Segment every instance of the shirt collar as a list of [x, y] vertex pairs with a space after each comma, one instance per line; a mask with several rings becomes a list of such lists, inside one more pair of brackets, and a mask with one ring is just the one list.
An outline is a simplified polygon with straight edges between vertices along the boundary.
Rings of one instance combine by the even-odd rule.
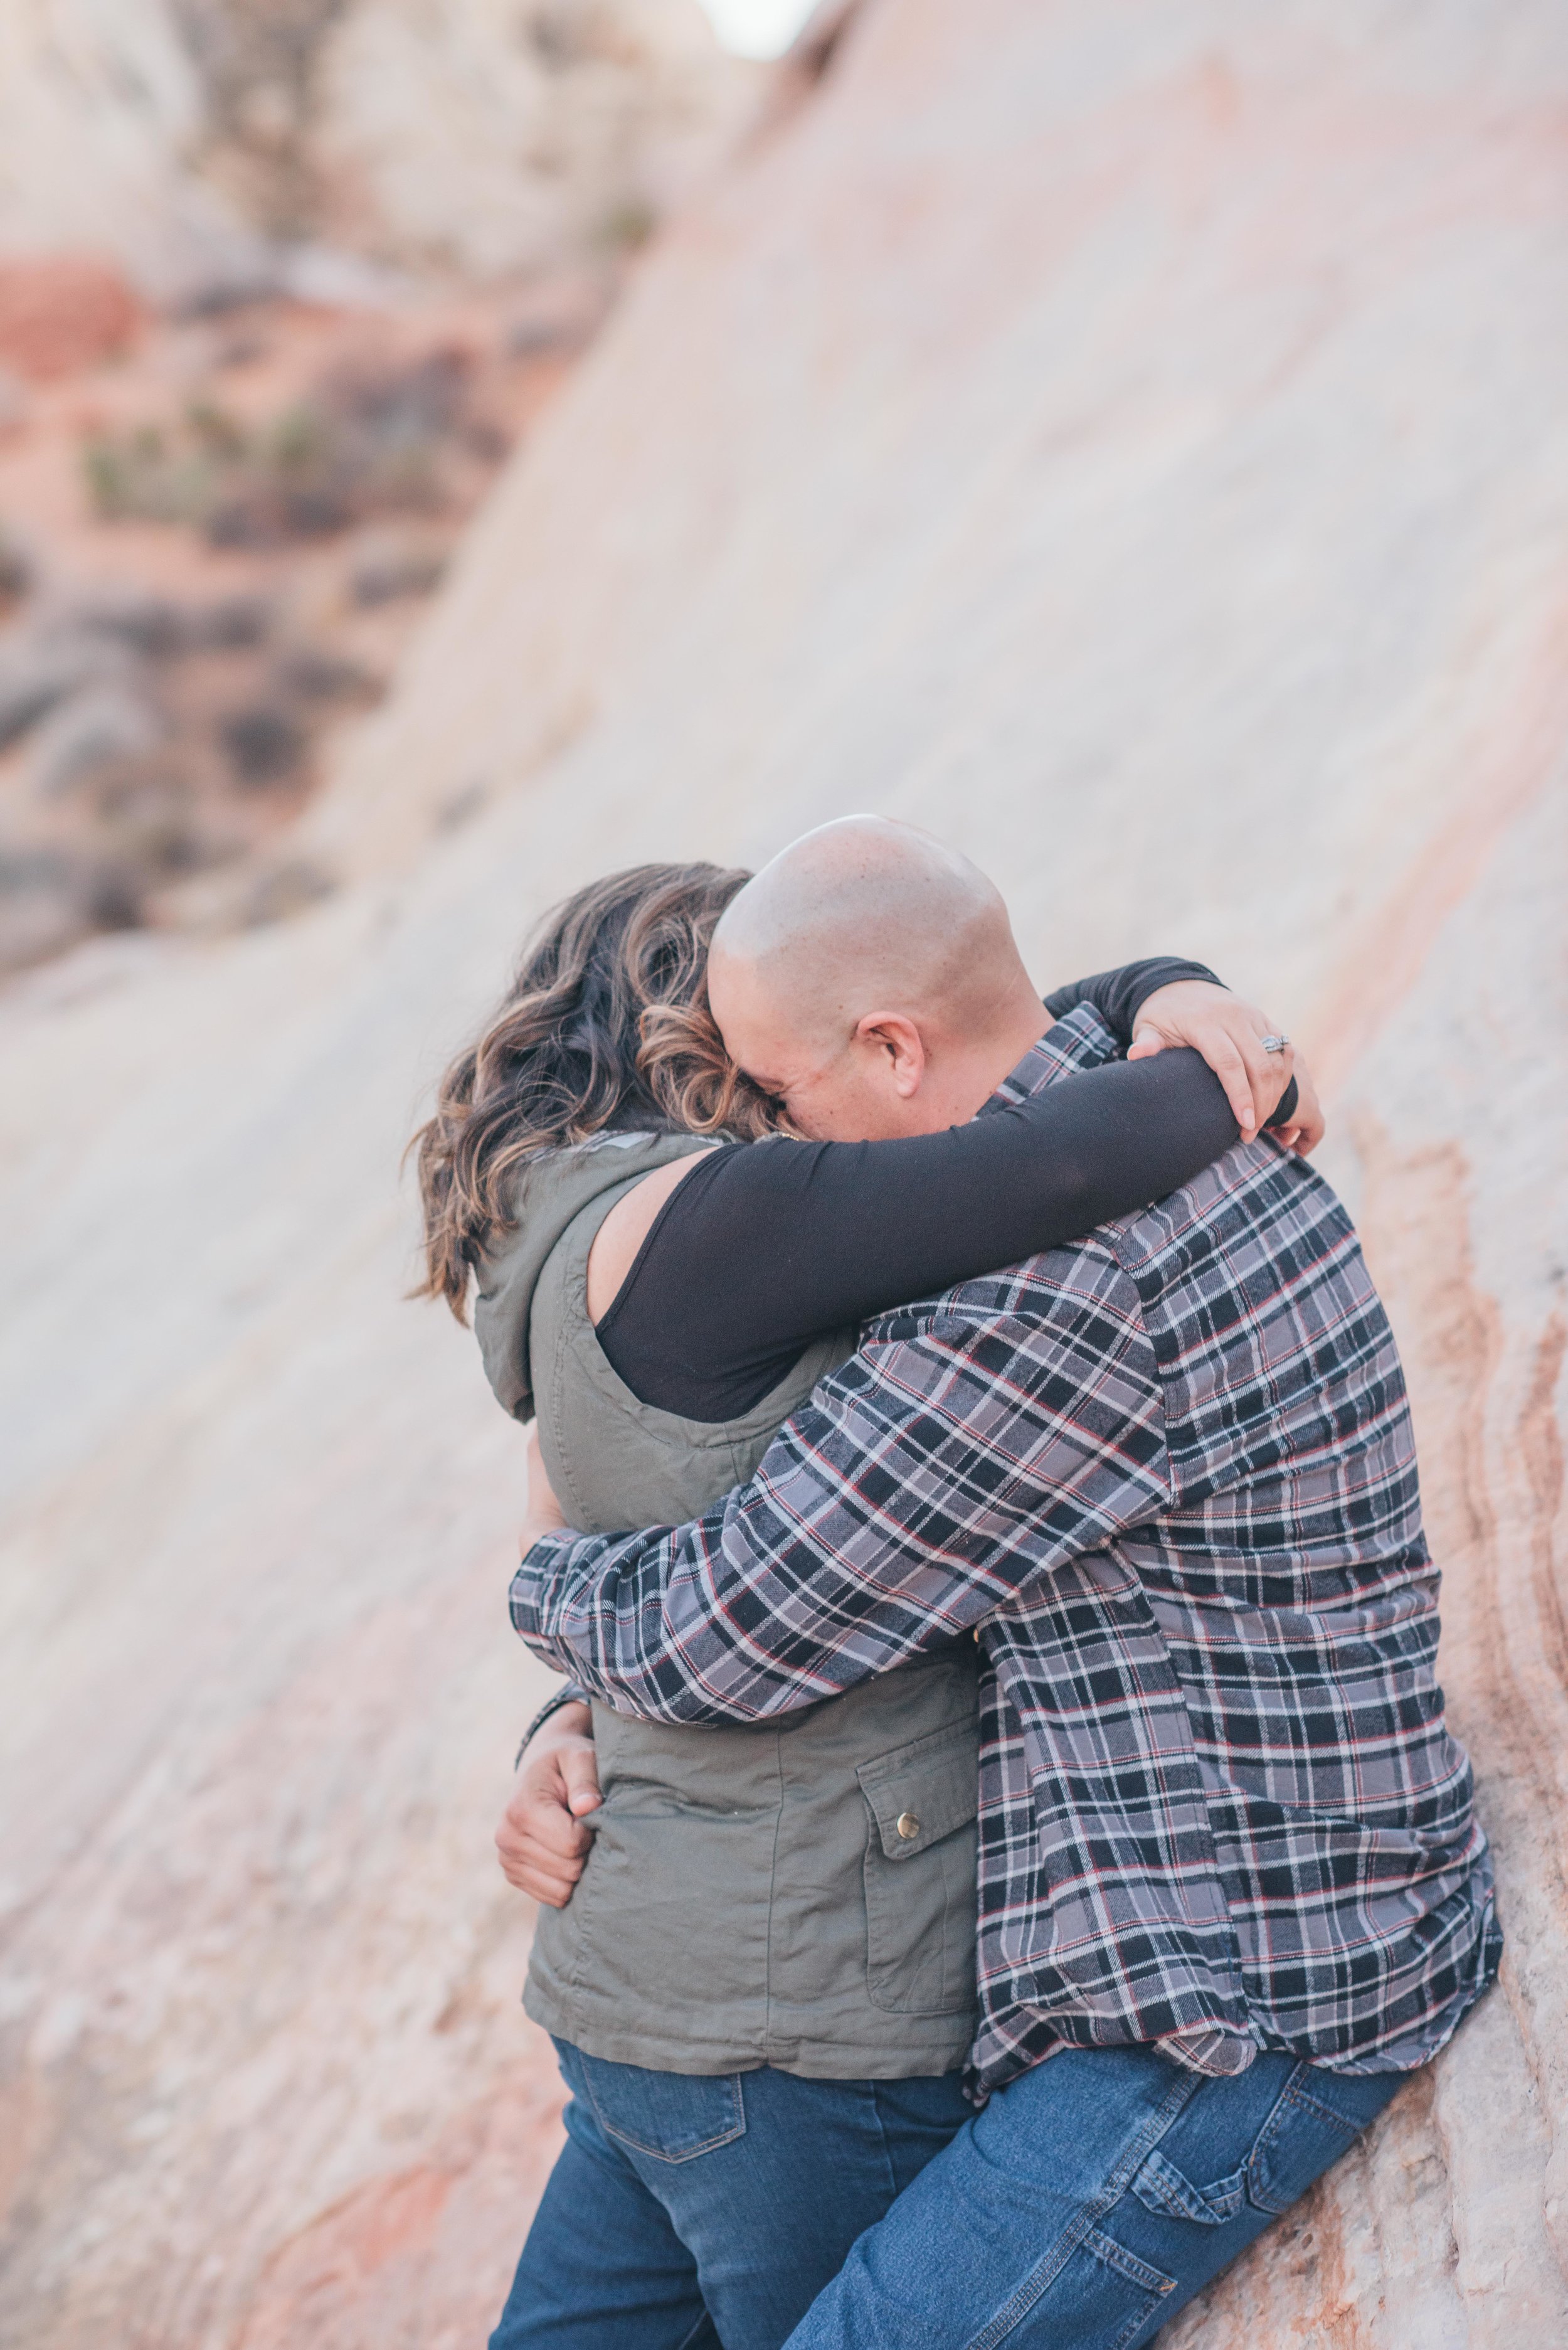
[[1066, 1075], [1101, 1066], [1121, 1056], [1124, 1046], [1095, 1005], [1085, 1003], [1050, 1027], [1022, 1058], [984, 1105], [981, 1114], [1024, 1101]]

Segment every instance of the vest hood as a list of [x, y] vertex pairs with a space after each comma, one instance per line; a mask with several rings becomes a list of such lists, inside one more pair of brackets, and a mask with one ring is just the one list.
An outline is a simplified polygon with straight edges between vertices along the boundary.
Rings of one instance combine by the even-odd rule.
[[571, 1223], [596, 1198], [673, 1159], [711, 1146], [713, 1137], [639, 1132], [605, 1134], [582, 1144], [551, 1149], [530, 1162], [518, 1181], [516, 1223], [479, 1263], [473, 1319], [486, 1375], [501, 1406], [518, 1421], [530, 1421], [535, 1412], [529, 1328], [535, 1293], [545, 1263]]

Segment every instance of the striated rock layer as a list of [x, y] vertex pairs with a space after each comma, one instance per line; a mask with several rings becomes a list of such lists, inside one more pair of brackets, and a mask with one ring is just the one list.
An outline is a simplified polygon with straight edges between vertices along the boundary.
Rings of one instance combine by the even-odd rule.
[[1445, 1593], [1445, 1679], [1498, 1849], [1510, 1947], [1501, 1988], [1337, 2175], [1168, 2333], [1180, 2350], [1502, 2350], [1568, 2338], [1563, 1836], [1568, 1716], [1563, 1545], [1564, 838], [1568, 750], [1568, 22], [1551, 0], [1452, 0], [1441, 9], [1233, 0], [872, 0], [850, 19], [818, 88], [666, 244], [477, 528], [404, 681], [311, 822], [351, 885], [299, 923], [223, 946], [104, 944], [10, 993], [0, 1018], [3, 1232], [5, 2031], [3, 2340], [16, 2345], [433, 2350], [482, 2339], [555, 2141], [548, 2055], [514, 2006], [527, 1926], [486, 1853], [515, 1730], [538, 1684], [503, 1624], [519, 1454], [462, 1333], [400, 1298], [411, 1223], [394, 1163], [421, 1091], [545, 901], [605, 865], [656, 854], [756, 858], [831, 812], [873, 806], [932, 824], [1003, 879], [1043, 983], [1144, 948], [1185, 947], [1258, 992], [1315, 1055], [1335, 1123], [1326, 1163], [1356, 1208], [1407, 1355]]

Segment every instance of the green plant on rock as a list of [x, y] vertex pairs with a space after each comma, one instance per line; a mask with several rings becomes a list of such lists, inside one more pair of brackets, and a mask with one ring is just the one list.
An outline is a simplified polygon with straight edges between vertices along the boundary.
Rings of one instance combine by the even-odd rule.
[[172, 422], [153, 421], [93, 434], [82, 446], [83, 473], [93, 508], [104, 519], [152, 521], [192, 528], [218, 545], [264, 545], [329, 534], [379, 514], [439, 511], [448, 501], [448, 459], [460, 449], [473, 450], [480, 427], [467, 409], [467, 363], [461, 353], [436, 353], [400, 365], [337, 373], [265, 422], [251, 427], [212, 400], [195, 400]]

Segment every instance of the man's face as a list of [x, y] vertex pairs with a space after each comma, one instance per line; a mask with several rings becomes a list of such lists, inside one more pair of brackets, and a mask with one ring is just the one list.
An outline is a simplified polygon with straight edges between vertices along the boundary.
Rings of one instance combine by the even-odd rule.
[[913, 1092], [898, 1084], [896, 1051], [885, 1041], [849, 1034], [838, 1048], [794, 1030], [758, 979], [753, 965], [715, 950], [709, 969], [710, 1004], [730, 1055], [755, 1084], [779, 1100], [797, 1131], [814, 1139], [839, 1140], [870, 1139], [930, 1130], [948, 1120], [922, 1099], [918, 1082]]

